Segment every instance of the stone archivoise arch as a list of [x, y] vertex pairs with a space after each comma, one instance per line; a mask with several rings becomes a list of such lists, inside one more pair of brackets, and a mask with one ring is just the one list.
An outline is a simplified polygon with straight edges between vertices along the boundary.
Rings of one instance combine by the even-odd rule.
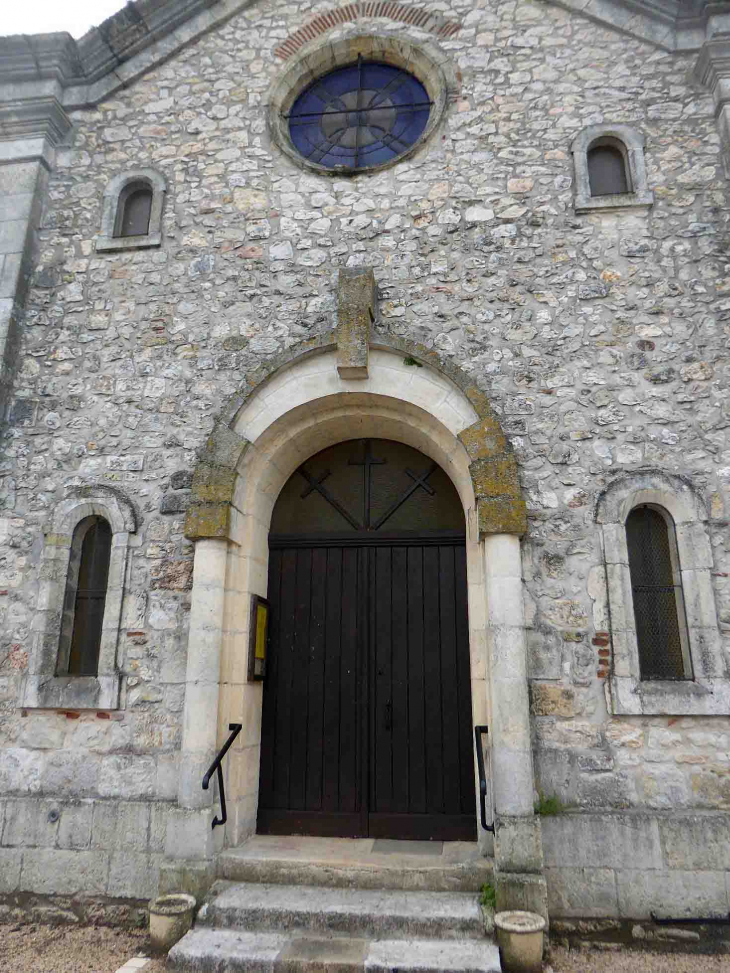
[[[212, 794], [201, 790], [201, 779], [231, 722], [243, 723], [243, 730], [228, 756], [226, 844], [235, 844], [256, 830], [262, 699], [261, 684], [247, 682], [250, 595], [266, 595], [269, 521], [278, 494], [294, 471], [313, 454], [333, 444], [353, 438], [381, 438], [405, 442], [436, 461], [453, 481], [465, 510], [469, 627], [473, 723], [490, 725], [492, 798], [496, 826], [495, 855], [500, 905], [546, 910], [539, 823], [533, 812], [533, 779], [526, 666], [520, 539], [526, 528], [526, 511], [514, 456], [484, 393], [456, 368], [443, 365], [432, 351], [391, 336], [376, 339], [369, 332], [375, 303], [373, 271], [340, 271], [338, 327], [334, 333], [294, 347], [281, 359], [247, 378], [246, 386], [226, 405], [194, 472], [185, 534], [196, 543], [178, 813], [184, 814], [190, 839], [186, 852], [204, 871], [224, 837], [210, 830]], [[487, 835], [480, 829], [483, 851], [488, 854]]]

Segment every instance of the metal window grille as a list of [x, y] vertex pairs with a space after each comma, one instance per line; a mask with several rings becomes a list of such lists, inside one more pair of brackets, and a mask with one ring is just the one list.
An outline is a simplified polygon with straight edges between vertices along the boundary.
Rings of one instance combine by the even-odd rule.
[[626, 531], [641, 676], [643, 680], [679, 680], [692, 677], [688, 676], [683, 643], [686, 639], [686, 627], [680, 613], [683, 604], [676, 550], [672, 550], [674, 539], [670, 535], [670, 528], [665, 515], [647, 505], [632, 510], [626, 522]]
[[590, 149], [587, 158], [591, 196], [610, 195], [627, 193], [630, 191], [627, 178], [624, 156], [618, 148], [608, 145], [603, 145]]
[[424, 86], [412, 75], [393, 66], [358, 58], [357, 63], [331, 72], [310, 85], [296, 100], [286, 117], [292, 142], [303, 157], [326, 168], [355, 170], [373, 167], [391, 161], [405, 152], [420, 138], [428, 122], [432, 103]]
[[102, 627], [107, 590], [112, 535], [110, 525], [103, 518], [96, 518], [90, 527], [83, 523], [76, 529], [86, 530], [82, 543], [75, 599], [74, 618], [68, 669], [69, 675], [97, 675], [102, 632]]

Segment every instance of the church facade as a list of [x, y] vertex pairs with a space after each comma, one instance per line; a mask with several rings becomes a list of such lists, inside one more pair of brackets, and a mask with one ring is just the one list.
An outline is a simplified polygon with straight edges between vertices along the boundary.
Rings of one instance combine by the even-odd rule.
[[[723, 4], [509, 0], [307, 0], [138, 0], [76, 42], [64, 34], [0, 38], [0, 320], [3, 416], [0, 497], [0, 891], [11, 904], [24, 894], [129, 903], [172, 889], [202, 893], [215, 878], [221, 853], [258, 833], [477, 842], [494, 864], [497, 904], [563, 917], [723, 917], [730, 911], [730, 440], [728, 210], [730, 9]], [[225, 794], [202, 778], [233, 731], [222, 765]]]

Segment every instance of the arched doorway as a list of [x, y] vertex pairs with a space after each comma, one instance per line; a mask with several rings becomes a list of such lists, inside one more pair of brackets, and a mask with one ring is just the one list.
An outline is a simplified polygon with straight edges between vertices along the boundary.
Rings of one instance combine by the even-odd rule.
[[264, 687], [258, 832], [451, 840], [476, 838], [464, 511], [455, 486], [438, 464], [409, 445], [385, 439], [348, 440], [324, 450], [303, 463], [287, 481], [276, 502], [271, 519], [268, 594], [271, 607], [271, 641], [267, 677]]

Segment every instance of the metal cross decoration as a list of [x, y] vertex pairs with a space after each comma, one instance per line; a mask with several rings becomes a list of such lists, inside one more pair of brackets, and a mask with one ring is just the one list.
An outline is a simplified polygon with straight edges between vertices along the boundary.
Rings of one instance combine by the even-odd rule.
[[323, 483], [332, 474], [329, 469], [324, 470], [319, 476], [315, 476], [302, 466], [297, 470], [308, 485], [299, 496], [304, 499], [314, 492], [319, 494], [356, 530], [376, 531], [380, 529], [392, 516], [417, 490], [422, 489], [431, 496], [435, 495], [435, 489], [426, 481], [439, 467], [434, 461], [425, 472], [419, 474], [406, 467], [405, 472], [413, 482], [407, 486], [399, 498], [394, 501], [382, 515], [372, 522], [373, 491], [372, 467], [388, 463], [387, 459], [374, 457], [371, 440], [362, 440], [362, 459], [349, 459], [348, 466], [359, 466], [363, 468], [363, 500], [362, 523], [357, 520], [332, 494]]

